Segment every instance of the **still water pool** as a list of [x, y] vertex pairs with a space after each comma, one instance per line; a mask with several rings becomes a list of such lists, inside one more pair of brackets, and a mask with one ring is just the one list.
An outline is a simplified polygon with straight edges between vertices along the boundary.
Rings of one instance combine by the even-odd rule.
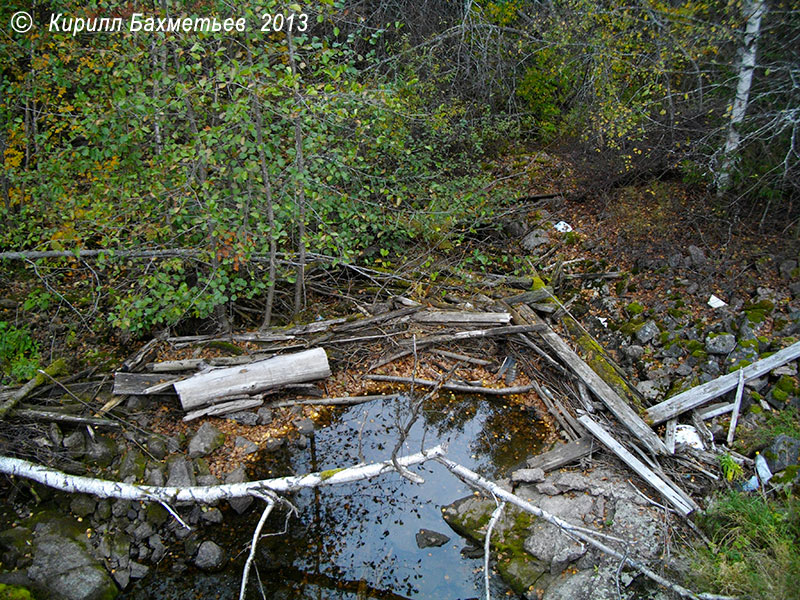
[[[276, 534], [261, 540], [256, 561], [257, 574], [251, 571], [247, 598], [288, 599], [376, 599], [465, 600], [483, 596], [483, 559], [463, 557], [462, 550], [469, 544], [450, 530], [440, 515], [443, 507], [473, 491], [438, 463], [430, 462], [411, 469], [425, 479], [425, 484], [414, 484], [394, 473], [366, 482], [303, 491], [289, 498], [300, 513], [286, 522], [286, 511], [275, 511], [263, 532]], [[413, 453], [440, 443], [448, 444], [447, 456], [488, 477], [497, 479], [539, 450], [547, 431], [531, 409], [494, 399], [449, 396], [445, 399], [429, 402], [411, 428], [401, 454]], [[337, 468], [358, 463], [386, 460], [396, 444], [399, 423], [405, 423], [408, 401], [383, 400], [335, 410], [311, 435], [308, 446], [260, 457], [253, 479]], [[208, 574], [188, 570], [174, 574], [166, 564], [120, 597], [130, 600], [153, 598], [184, 600], [200, 598], [237, 598], [246, 549], [261, 510], [253, 509], [241, 517], [226, 511], [226, 525], [201, 532], [238, 557], [223, 573]], [[422, 528], [440, 532], [452, 538], [444, 546], [419, 549], [415, 535]], [[493, 576], [493, 598], [505, 597], [507, 590], [497, 576]]]

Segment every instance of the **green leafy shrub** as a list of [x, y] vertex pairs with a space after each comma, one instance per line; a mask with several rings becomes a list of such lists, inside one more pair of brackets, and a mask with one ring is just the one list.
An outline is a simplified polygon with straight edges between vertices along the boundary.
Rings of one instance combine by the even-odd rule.
[[18, 328], [4, 321], [0, 321], [0, 369], [2, 367], [3, 379], [15, 382], [29, 379], [33, 377], [39, 367], [39, 346], [31, 337], [27, 328]]

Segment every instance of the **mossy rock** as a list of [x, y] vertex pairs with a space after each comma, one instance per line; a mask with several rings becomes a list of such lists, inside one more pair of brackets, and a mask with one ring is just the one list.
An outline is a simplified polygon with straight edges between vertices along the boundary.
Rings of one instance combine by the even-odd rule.
[[[522, 595], [527, 592], [535, 581], [538, 587], [544, 577], [550, 577], [548, 567], [525, 550], [524, 543], [536, 518], [512, 506], [508, 506], [496, 525], [491, 538], [493, 549], [496, 553], [496, 563], [497, 569], [503, 579], [515, 593]], [[496, 505], [494, 501], [472, 495], [458, 500], [443, 509], [443, 518], [456, 533], [482, 546], [485, 536], [485, 531]]]
[[619, 331], [628, 337], [632, 337], [644, 326], [645, 320], [643, 316], [640, 315], [633, 318], [627, 322], [620, 326]]

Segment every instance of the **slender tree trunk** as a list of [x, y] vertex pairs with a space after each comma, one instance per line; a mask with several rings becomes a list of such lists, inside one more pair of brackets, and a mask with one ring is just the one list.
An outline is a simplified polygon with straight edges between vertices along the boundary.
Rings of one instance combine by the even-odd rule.
[[[251, 92], [252, 111], [256, 134], [257, 149], [265, 198], [268, 224], [269, 246], [269, 260], [268, 285], [266, 305], [263, 318], [262, 330], [270, 326], [274, 300], [276, 276], [276, 256], [277, 250], [272, 188], [264, 146], [263, 131], [263, 117], [260, 104], [257, 95]], [[248, 46], [248, 58], [252, 71], [253, 63], [252, 52]]]
[[295, 187], [298, 224], [298, 261], [294, 300], [294, 312], [296, 316], [302, 309], [304, 304], [304, 273], [306, 258], [305, 235], [305, 196], [303, 142], [301, 112], [301, 106], [302, 100], [299, 93], [299, 86], [296, 80], [297, 71], [292, 36], [287, 35], [291, 73], [295, 79], [294, 86], [294, 93], [297, 106], [297, 114], [294, 119], [295, 148], [296, 152], [295, 160], [296, 172]]
[[743, 7], [743, 14], [747, 20], [746, 29], [743, 41], [741, 60], [738, 71], [738, 80], [735, 98], [733, 103], [727, 137], [723, 152], [721, 166], [717, 176], [717, 188], [718, 194], [724, 193], [730, 185], [731, 173], [735, 164], [741, 140], [739, 128], [746, 115], [753, 75], [756, 63], [757, 42], [760, 34], [761, 20], [766, 10], [766, 3], [762, 0], [745, 0]]
[[[150, 45], [153, 83], [152, 90], [153, 99], [156, 105], [156, 113], [154, 117], [154, 133], [155, 153], [161, 155], [163, 145], [162, 138], [160, 108], [159, 109], [160, 99], [160, 77], [159, 67], [161, 67], [161, 49], [157, 43], [158, 37], [154, 37]], [[162, 66], [161, 72], [164, 71]]]

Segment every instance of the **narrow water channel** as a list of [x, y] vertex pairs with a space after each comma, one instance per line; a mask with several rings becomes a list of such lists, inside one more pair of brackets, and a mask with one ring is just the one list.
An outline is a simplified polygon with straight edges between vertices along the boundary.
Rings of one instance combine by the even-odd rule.
[[[289, 520], [286, 532], [260, 541], [257, 563], [259, 581], [252, 575], [247, 598], [288, 599], [387, 599], [465, 600], [483, 596], [482, 559], [462, 556], [466, 542], [451, 531], [441, 516], [441, 508], [472, 491], [439, 464], [432, 462], [412, 469], [426, 480], [424, 484], [414, 484], [394, 473], [372, 481], [305, 491], [290, 498], [300, 516]], [[530, 409], [484, 398], [463, 396], [429, 403], [411, 429], [402, 454], [447, 442], [449, 457], [491, 478], [501, 477], [531, 454], [536, 453], [547, 431]], [[258, 478], [331, 469], [354, 464], [387, 459], [396, 443], [398, 427], [408, 409], [407, 402], [377, 401], [335, 411], [327, 423], [320, 423], [307, 448], [276, 455], [265, 455], [253, 477]], [[127, 599], [159, 598], [181, 600], [200, 598], [236, 599], [244, 557], [242, 553], [226, 572], [211, 575], [188, 571], [178, 574], [161, 569], [121, 596]], [[208, 535], [235, 555], [245, 549], [258, 518], [257, 510], [229, 522], [219, 540], [208, 530]], [[415, 536], [422, 527], [451, 537], [444, 546], [419, 549]], [[281, 532], [285, 526], [284, 512], [271, 519], [264, 531]], [[495, 576], [493, 598], [503, 598], [507, 590]]]

